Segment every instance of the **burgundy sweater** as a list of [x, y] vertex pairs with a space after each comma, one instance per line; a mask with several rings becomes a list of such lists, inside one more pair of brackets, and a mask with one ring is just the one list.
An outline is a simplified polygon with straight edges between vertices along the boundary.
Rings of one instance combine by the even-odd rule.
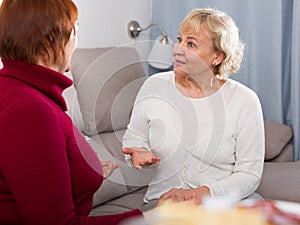
[[92, 207], [93, 194], [99, 188], [103, 181], [101, 164], [95, 153], [74, 125], [66, 113], [67, 107], [62, 95], [63, 90], [71, 85], [72, 81], [60, 73], [38, 65], [30, 65], [22, 62], [7, 60], [3, 60], [4, 67], [0, 72], [0, 224], [53, 225], [65, 225], [69, 224], [86, 225], [90, 224], [113, 225], [118, 223], [125, 218], [141, 214], [140, 210], [136, 210], [121, 214], [105, 216], [89, 217], [88, 215]]

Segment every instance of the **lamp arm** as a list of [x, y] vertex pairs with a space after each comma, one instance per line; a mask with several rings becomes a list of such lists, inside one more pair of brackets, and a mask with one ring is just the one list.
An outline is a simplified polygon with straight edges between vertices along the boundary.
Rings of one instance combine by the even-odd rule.
[[134, 39], [139, 36], [140, 32], [144, 31], [148, 29], [153, 26], [155, 26], [159, 29], [163, 36], [163, 37], [160, 41], [165, 44], [167, 44], [169, 43], [167, 34], [165, 30], [158, 24], [151, 24], [144, 28], [141, 28], [138, 22], [134, 20], [133, 20], [128, 23], [128, 29], [127, 27], [129, 37]]
[[144, 31], [148, 29], [152, 26], [154, 26], [158, 27], [160, 31], [163, 35], [166, 39], [167, 38], [167, 34], [164, 29], [163, 29], [161, 25], [157, 24], [151, 24], [146, 27], [145, 28], [141, 28], [141, 31]]

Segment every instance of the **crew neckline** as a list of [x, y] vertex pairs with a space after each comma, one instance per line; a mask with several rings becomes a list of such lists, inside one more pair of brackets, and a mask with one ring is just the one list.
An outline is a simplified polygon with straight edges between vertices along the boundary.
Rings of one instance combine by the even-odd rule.
[[202, 101], [207, 100], [216, 96], [222, 92], [226, 85], [227, 86], [229, 82], [230, 84], [230, 78], [225, 78], [227, 79], [226, 81], [217, 91], [210, 95], [202, 98], [194, 98], [188, 97], [182, 93], [181, 93], [176, 84], [175, 77], [176, 76], [174, 72], [173, 71], [170, 75], [170, 78], [176, 93], [183, 98], [193, 101]]

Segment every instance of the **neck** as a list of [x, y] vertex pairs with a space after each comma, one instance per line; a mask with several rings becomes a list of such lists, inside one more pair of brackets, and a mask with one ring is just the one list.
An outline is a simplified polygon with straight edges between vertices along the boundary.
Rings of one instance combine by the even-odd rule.
[[196, 77], [185, 74], [181, 74], [177, 75], [177, 73], [175, 79], [177, 85], [181, 88], [183, 88], [183, 89], [195, 92], [204, 92], [210, 89], [210, 81], [213, 77], [214, 76], [208, 77], [203, 76]]
[[214, 93], [225, 83], [225, 79], [224, 81], [219, 79], [219, 76], [217, 76], [211, 73], [205, 75], [203, 74], [200, 76], [191, 76], [186, 74], [180, 73], [175, 73], [175, 81], [176, 85], [182, 93], [188, 97], [195, 98], [201, 98], [206, 97], [213, 94]]
[[62, 73], [66, 72], [66, 69], [65, 68], [61, 68], [57, 65], [52, 64], [50, 65], [45, 64], [43, 61], [40, 60], [36, 63], [41, 66], [46, 67], [55, 71]]

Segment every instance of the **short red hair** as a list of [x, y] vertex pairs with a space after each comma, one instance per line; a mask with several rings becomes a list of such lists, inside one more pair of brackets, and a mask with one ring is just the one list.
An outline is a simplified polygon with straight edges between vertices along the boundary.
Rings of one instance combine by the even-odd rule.
[[78, 17], [78, 9], [72, 0], [3, 0], [0, 9], [0, 57], [4, 59], [18, 60], [33, 64], [35, 64], [40, 60], [46, 65], [56, 64], [60, 60], [64, 60], [65, 54], [64, 49], [70, 38], [71, 32], [75, 31], [75, 23]]

